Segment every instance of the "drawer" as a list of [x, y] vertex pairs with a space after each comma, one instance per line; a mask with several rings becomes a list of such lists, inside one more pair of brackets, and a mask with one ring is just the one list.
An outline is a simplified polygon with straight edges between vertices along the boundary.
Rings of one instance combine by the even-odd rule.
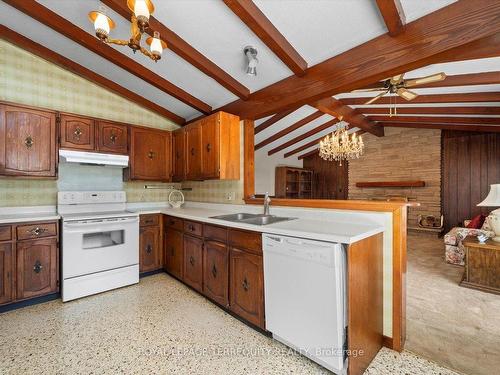
[[170, 216], [166, 216], [165, 219], [165, 225], [167, 228], [171, 228], [177, 230], [182, 231], [184, 230], [184, 226], [183, 219], [178, 218]]
[[57, 234], [57, 222], [52, 222], [50, 223], [39, 223], [24, 225], [18, 225], [16, 231], [18, 240], [30, 239], [47, 237], [56, 236]]
[[0, 241], [8, 241], [12, 240], [12, 231], [11, 226], [0, 226]]
[[185, 220], [184, 223], [184, 232], [187, 233], [197, 236], [201, 237], [203, 233], [202, 229], [203, 225], [201, 223], [190, 221]]
[[203, 230], [204, 238], [209, 240], [213, 240], [225, 243], [227, 242], [227, 228], [213, 225], [205, 224], [203, 226]]
[[262, 237], [260, 232], [244, 231], [246, 230], [229, 229], [229, 242], [230, 246], [240, 249], [249, 251], [256, 254], [262, 254]]
[[160, 219], [160, 214], [143, 214], [145, 215], [140, 215], [140, 226], [155, 226], [159, 225]]

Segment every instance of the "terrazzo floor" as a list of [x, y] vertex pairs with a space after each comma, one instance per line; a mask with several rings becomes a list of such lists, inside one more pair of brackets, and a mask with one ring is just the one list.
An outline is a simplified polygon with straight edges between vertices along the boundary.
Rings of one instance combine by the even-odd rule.
[[[63, 304], [60, 300], [45, 303], [0, 314], [0, 374], [225, 374], [330, 374], [326, 370], [306, 358], [296, 354], [278, 342], [255, 331], [231, 316], [185, 286], [165, 274], [159, 274], [141, 279], [140, 284]], [[400, 354], [387, 349], [382, 349], [366, 373], [376, 375], [434, 375], [454, 375], [455, 373], [407, 352]]]
[[445, 366], [470, 375], [487, 375], [500, 374], [500, 296], [459, 286], [463, 273], [463, 267], [446, 264], [444, 260], [444, 247], [442, 239], [426, 234], [409, 233], [408, 240], [407, 301], [407, 334], [406, 349]]

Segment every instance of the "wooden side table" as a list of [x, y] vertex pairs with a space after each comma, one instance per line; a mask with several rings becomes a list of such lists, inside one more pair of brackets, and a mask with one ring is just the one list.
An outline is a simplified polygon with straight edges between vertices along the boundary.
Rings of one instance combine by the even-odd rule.
[[476, 237], [469, 236], [462, 242], [465, 248], [465, 269], [463, 278], [460, 284], [462, 286], [480, 290], [491, 293], [500, 294], [500, 243], [489, 240], [483, 244], [479, 243]]

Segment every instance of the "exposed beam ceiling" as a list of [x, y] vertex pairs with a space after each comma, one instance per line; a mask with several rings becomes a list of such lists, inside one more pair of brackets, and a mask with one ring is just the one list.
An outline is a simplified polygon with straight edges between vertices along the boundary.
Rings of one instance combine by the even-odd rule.
[[[461, 0], [408, 24], [405, 33], [395, 37], [383, 35], [307, 69], [306, 73], [303, 77], [292, 76], [251, 94], [246, 102], [238, 100], [221, 108], [226, 111], [237, 114], [244, 118], [261, 118], [283, 110], [309, 103], [330, 96], [362, 87], [390, 76], [438, 62], [442, 62], [458, 54], [471, 43], [481, 44], [480, 39], [487, 38], [500, 33], [500, 3], [496, 0], [481, 0], [473, 1]], [[498, 45], [484, 45], [481, 53], [486, 54], [488, 49], [499, 49]], [[469, 51], [466, 58], [474, 58], [474, 51]]]
[[[167, 27], [152, 16], [149, 21], [150, 25], [148, 32], [152, 36], [152, 29], [160, 32], [161, 38], [167, 42], [168, 48], [189, 63], [213, 79], [243, 100], [247, 99], [250, 93], [249, 89], [232, 77], [194, 48], [188, 43]], [[100, 0], [105, 4], [126, 19], [130, 19], [131, 13], [125, 1], [121, 0]]]
[[[500, 102], [500, 92], [480, 92], [478, 93], [458, 93], [446, 94], [424, 95], [420, 95], [411, 101], [407, 101], [396, 96], [386, 96], [379, 99], [373, 104], [394, 104], [396, 98], [397, 104], [433, 103], [450, 103], [473, 102]], [[354, 98], [345, 98], [339, 100], [346, 105], [354, 105], [363, 106], [371, 97], [358, 97]]]
[[316, 148], [298, 156], [299, 161], [300, 160], [318, 153], [318, 148], [320, 147], [316, 147]]
[[[312, 155], [316, 153], [318, 153], [319, 145], [319, 141], [325, 137], [322, 137], [317, 140], [308, 144], [310, 146], [303, 148], [298, 149], [293, 153], [299, 152], [315, 145], [318, 146], [313, 149], [305, 153], [298, 156], [299, 160]], [[357, 135], [361, 135], [365, 133], [363, 130], [360, 130], [356, 132]], [[291, 156], [286, 154], [285, 153], [285, 157]]]
[[357, 110], [346, 105], [337, 99], [329, 97], [310, 104], [324, 113], [330, 114], [338, 118], [341, 117], [347, 122], [353, 126], [358, 127], [377, 136], [383, 136], [384, 134], [383, 128], [377, 125], [373, 122], [365, 117], [362, 113]]
[[287, 40], [264, 14], [255, 4], [252, 0], [224, 0], [224, 3], [260, 38], [296, 75], [301, 76], [304, 74], [307, 68], [307, 63]]
[[211, 113], [211, 107], [207, 104], [191, 95], [162, 77], [148, 69], [143, 65], [119, 52], [73, 24], [57, 14], [33, 0], [5, 0], [3, 1], [12, 6], [70, 39], [76, 42], [89, 50], [105, 58], [114, 64], [124, 69], [179, 100], [203, 113]]
[[500, 132], [500, 126], [483, 125], [447, 124], [418, 123], [400, 122], [398, 123], [396, 119], [394, 122], [384, 122], [383, 125], [385, 127], [397, 127], [410, 128], [433, 129], [444, 129], [461, 131], [484, 132]]
[[61, 55], [17, 33], [0, 24], [0, 38], [18, 46], [29, 52], [76, 74], [81, 77], [86, 79], [123, 97], [147, 108], [167, 118], [180, 125], [184, 123], [185, 119], [177, 115], [139, 95], [104, 77]]
[[390, 36], [396, 36], [402, 33], [405, 29], [406, 21], [403, 9], [400, 0], [376, 0], [377, 5], [386, 25]]
[[324, 113], [320, 111], [317, 111], [300, 120], [288, 127], [274, 134], [270, 137], [259, 143], [255, 147], [255, 151], [263, 147], [296, 130], [316, 119], [324, 115]]
[[266, 129], [278, 121], [295, 111], [296, 108], [292, 108], [294, 109], [287, 110], [276, 114], [262, 123], [256, 127], [255, 128], [255, 134], [257, 134]]
[[453, 117], [431, 116], [376, 116], [372, 117], [368, 117], [373, 121], [376, 121], [383, 126], [385, 122], [397, 122], [420, 123], [427, 123], [442, 124], [446, 123], [457, 124], [465, 124], [488, 125], [500, 125], [500, 117]]
[[309, 148], [319, 143], [324, 137], [325, 136], [321, 136], [303, 145], [284, 154], [285, 159], [286, 158], [300, 152]]
[[314, 135], [331, 127], [332, 127], [340, 121], [337, 119], [333, 119], [329, 121], [296, 137], [270, 150], [268, 153], [269, 156], [274, 154], [295, 144]]
[[[473, 106], [433, 107], [401, 107], [397, 106], [397, 115], [422, 114], [422, 115], [431, 114], [454, 115], [500, 115], [500, 107], [492, 106]], [[361, 107], [357, 109], [364, 114], [377, 115], [389, 115], [389, 107]], [[378, 117], [372, 117], [375, 122]]]

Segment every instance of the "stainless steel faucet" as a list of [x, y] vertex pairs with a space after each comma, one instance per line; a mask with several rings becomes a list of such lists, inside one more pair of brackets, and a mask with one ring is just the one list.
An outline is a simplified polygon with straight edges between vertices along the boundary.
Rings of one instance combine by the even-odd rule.
[[271, 203], [271, 199], [268, 192], [265, 193], [264, 202], [264, 215], [270, 215], [269, 210], [270, 205]]

